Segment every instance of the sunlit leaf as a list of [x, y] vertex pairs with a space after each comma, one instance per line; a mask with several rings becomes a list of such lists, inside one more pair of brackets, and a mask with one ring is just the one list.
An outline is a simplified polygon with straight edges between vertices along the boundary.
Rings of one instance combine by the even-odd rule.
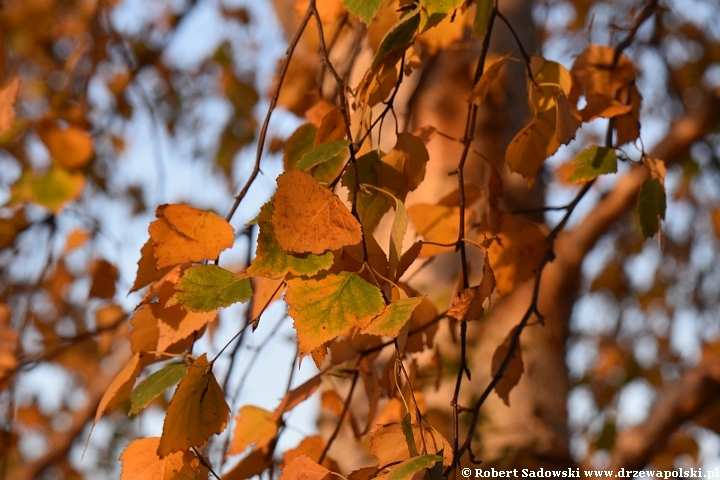
[[241, 453], [249, 446], [254, 445], [254, 450], [266, 450], [267, 445], [275, 438], [278, 432], [278, 425], [277, 421], [273, 419], [273, 413], [258, 407], [250, 405], [242, 406], [235, 422], [236, 422], [232, 442], [227, 455], [233, 455]]
[[400, 299], [393, 302], [386, 306], [382, 313], [374, 319], [371, 322], [363, 331], [364, 333], [382, 336], [396, 337], [401, 329], [410, 319], [413, 311], [422, 301], [424, 297], [415, 297], [411, 298]]
[[141, 371], [140, 356], [137, 352], [120, 372], [116, 376], [101, 399], [95, 416], [94, 423], [96, 424], [104, 413], [118, 405], [130, 396], [134, 383]]
[[374, 16], [377, 12], [383, 0], [343, 0], [343, 4], [347, 7], [349, 11], [356, 15], [367, 25], [371, 22]]
[[384, 304], [380, 290], [353, 273], [343, 272], [337, 275], [329, 275], [319, 280], [292, 279], [288, 281], [288, 289], [285, 299], [289, 307], [288, 314], [293, 318], [298, 338], [300, 355], [307, 355], [327, 341], [331, 340], [355, 327], [363, 328], [376, 316], [383, 312]]
[[484, 101], [489, 91], [492, 84], [498, 77], [503, 66], [510, 55], [509, 53], [494, 60], [490, 65], [486, 67], [481, 77], [474, 87], [467, 100], [476, 105], [481, 105]]
[[158, 457], [156, 453], [160, 441], [160, 437], [152, 437], [133, 440], [125, 449], [120, 456], [122, 467], [121, 480], [154, 480], [207, 479], [208, 471], [206, 467], [202, 466], [198, 458], [189, 451], [180, 451], [172, 453], [163, 458]]
[[305, 455], [300, 455], [296, 457], [282, 469], [280, 480], [323, 480], [330, 472], [330, 470], [314, 461]]
[[309, 175], [299, 170], [291, 170], [278, 176], [278, 188], [272, 200], [273, 211], [271, 223], [279, 245], [287, 253], [308, 253], [321, 254], [329, 250], [334, 250], [347, 245], [355, 245], [361, 241], [362, 231], [359, 223], [339, 198], [321, 186]]
[[240, 302], [245, 303], [252, 295], [252, 290], [249, 279], [226, 270], [216, 265], [195, 265], [187, 270], [176, 285], [176, 292], [168, 301], [166, 306], [180, 304], [185, 309], [197, 312], [208, 312]]
[[203, 354], [193, 364], [189, 366], [187, 376], [181, 380], [169, 404], [165, 418], [162, 436], [156, 453], [161, 457], [165, 457], [173, 452], [185, 450], [203, 444], [211, 435], [220, 433], [225, 429], [230, 413], [224, 394], [211, 370], [205, 354]]
[[157, 261], [157, 268], [184, 262], [199, 262], [206, 259], [214, 259], [224, 250], [232, 246], [234, 242], [234, 230], [227, 221], [213, 213], [185, 205], [177, 204], [170, 205], [166, 204], [158, 207], [156, 211], [157, 220], [153, 221], [149, 227], [150, 236], [153, 243], [153, 251]]
[[81, 173], [75, 172], [71, 173], [61, 167], [53, 166], [46, 173], [38, 174], [31, 170], [25, 170], [19, 180], [12, 186], [11, 203], [34, 202], [47, 208], [54, 213], [59, 212], [67, 203], [80, 197], [85, 185], [86, 177]]
[[593, 179], [600, 175], [617, 172], [617, 156], [615, 150], [611, 148], [593, 146], [588, 148], [576, 156], [574, 160], [575, 166], [575, 170], [568, 180], [571, 183], [576, 183]]

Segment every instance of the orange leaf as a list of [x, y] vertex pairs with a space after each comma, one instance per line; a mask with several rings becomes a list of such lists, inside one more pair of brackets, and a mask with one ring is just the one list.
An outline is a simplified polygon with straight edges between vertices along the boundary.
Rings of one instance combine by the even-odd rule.
[[156, 453], [160, 440], [159, 436], [150, 438], [136, 439], [127, 446], [120, 457], [122, 467], [121, 480], [174, 480], [180, 478], [189, 478], [206, 479], [208, 474], [207, 468], [201, 466], [199, 461], [190, 451], [178, 451], [160, 459]]
[[254, 450], [261, 450], [266, 451], [268, 445], [276, 436], [278, 432], [278, 424], [273, 418], [273, 413], [263, 409], [252, 405], [247, 405], [242, 407], [236, 419], [233, 440], [227, 455], [233, 455], [241, 453], [249, 446], [254, 444]]
[[[370, 434], [371, 443], [370, 452], [378, 461], [378, 465], [382, 466], [410, 459], [410, 454], [405, 435], [399, 422], [385, 425], [377, 426]], [[443, 463], [446, 467], [452, 464], [452, 445], [439, 433], [427, 427], [423, 428], [424, 440], [421, 436], [420, 429], [417, 425], [412, 425], [413, 435], [417, 452], [430, 454], [439, 452], [443, 449]]]
[[359, 243], [362, 238], [362, 230], [359, 223], [338, 197], [316, 182], [313, 177], [300, 170], [291, 170], [280, 175], [277, 180], [278, 188], [273, 200], [274, 213], [271, 223], [281, 249], [290, 253], [309, 253], [320, 254], [328, 250], [335, 250], [341, 247]]
[[76, 126], [70, 126], [64, 129], [59, 128], [51, 124], [45, 124], [43, 128], [38, 131], [40, 137], [47, 147], [53, 161], [64, 168], [71, 170], [80, 168], [87, 164], [93, 155], [93, 137], [82, 129]]
[[[547, 245], [545, 236], [537, 225], [520, 219], [507, 212], [502, 212], [500, 219], [500, 231], [488, 249], [487, 254], [496, 282], [498, 296], [506, 294], [513, 290], [517, 285], [532, 277], [546, 251]], [[483, 239], [482, 233], [479, 239]]]
[[153, 243], [153, 252], [157, 260], [156, 268], [160, 268], [170, 265], [187, 262], [199, 262], [206, 259], [216, 258], [221, 251], [232, 246], [234, 241], [234, 230], [230, 224], [222, 218], [213, 213], [185, 205], [177, 204], [170, 205], [166, 204], [157, 208], [156, 215], [158, 219], [152, 222], [149, 227], [150, 236]]
[[189, 337], [194, 333], [200, 330], [215, 319], [217, 315], [217, 311], [203, 312], [193, 312], [184, 310], [179, 304], [168, 308], [163, 308], [158, 304], [152, 304], [154, 314], [159, 320], [158, 324], [159, 334], [157, 349], [160, 351], [164, 351], [170, 346]]
[[222, 480], [244, 480], [259, 475], [272, 464], [272, 455], [269, 455], [259, 450], [253, 450], [248, 456], [244, 458], [231, 470], [223, 475]]
[[118, 270], [116, 267], [105, 260], [101, 260], [96, 262], [93, 269], [93, 278], [89, 294], [90, 297], [102, 298], [105, 299], [112, 298], [115, 294], [115, 283], [118, 277]]
[[292, 390], [288, 392], [273, 413], [272, 417], [274, 421], [279, 420], [282, 414], [295, 408], [299, 404], [311, 396], [317, 389], [320, 385], [321, 381], [321, 375], [318, 374]]
[[[283, 465], [288, 465], [292, 460], [301, 455], [305, 455], [317, 463], [319, 459], [326, 447], [326, 443], [319, 435], [313, 435], [303, 439], [298, 446], [285, 452], [283, 456]], [[322, 463], [323, 466], [333, 471], [337, 471], [339, 468], [336, 462], [326, 455]]]
[[12, 127], [15, 119], [15, 114], [14, 105], [18, 90], [19, 84], [19, 78], [15, 75], [12, 80], [0, 88], [0, 134], [4, 133]]
[[[524, 371], [524, 367], [521, 352], [519, 344], [513, 354], [502, 376], [499, 381], [495, 386], [495, 390], [505, 404], [509, 406], [509, 396], [510, 392], [519, 381]], [[511, 341], [518, 327], [514, 327], [510, 332], [502, 344], [498, 347], [493, 355], [491, 373], [494, 378], [510, 350]]]
[[163, 427], [163, 433], [156, 453], [162, 458], [174, 452], [184, 450], [203, 444], [211, 435], [220, 433], [225, 429], [230, 413], [230, 409], [224, 397], [223, 392], [210, 368], [206, 354], [202, 354], [189, 368], [187, 376], [180, 382], [169, 404]]
[[63, 253], [67, 253], [73, 250], [82, 246], [92, 237], [90, 233], [84, 230], [80, 229], [75, 229], [69, 233], [66, 239], [65, 247]]
[[318, 464], [306, 455], [299, 455], [283, 468], [280, 480], [322, 480], [331, 472], [326, 468]]
[[135, 382], [141, 370], [140, 358], [140, 354], [136, 353], [129, 362], [116, 376], [106, 391], [99, 404], [94, 421], [95, 425], [102, 415], [108, 410], [113, 408], [129, 397]]

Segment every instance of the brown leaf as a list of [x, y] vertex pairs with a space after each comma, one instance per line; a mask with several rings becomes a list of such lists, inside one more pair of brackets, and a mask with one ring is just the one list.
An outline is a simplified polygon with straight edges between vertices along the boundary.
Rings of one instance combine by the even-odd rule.
[[447, 312], [447, 316], [457, 321], [468, 321], [477, 320], [481, 318], [484, 312], [481, 301], [478, 301], [478, 286], [473, 286], [465, 289], [457, 293], [450, 308]]
[[[518, 345], [513, 354], [502, 376], [499, 381], [495, 386], [495, 391], [508, 407], [509, 405], [509, 396], [510, 392], [519, 381], [524, 371], [524, 366], [522, 358], [520, 345]], [[492, 359], [491, 375], [494, 377], [498, 372], [502, 364], [510, 351], [510, 347], [513, 337], [517, 331], [518, 327], [514, 327], [510, 332], [502, 344], [496, 350]]]
[[338, 197], [318, 184], [311, 176], [300, 170], [291, 170], [278, 176], [278, 188], [273, 198], [274, 213], [271, 223], [281, 249], [290, 253], [311, 253], [320, 254], [328, 250], [335, 250], [341, 247], [359, 243], [362, 238], [362, 230], [359, 223]]
[[116, 287], [115, 283], [118, 277], [118, 270], [116, 267], [105, 260], [101, 260], [96, 262], [93, 268], [93, 278], [89, 294], [90, 297], [102, 298], [105, 299], [112, 298], [115, 294]]
[[[502, 212], [500, 219], [500, 230], [487, 250], [487, 254], [497, 286], [497, 293], [499, 297], [510, 292], [518, 285], [533, 276], [547, 250], [547, 242], [545, 236], [536, 224], [522, 220], [507, 212]], [[481, 242], [488, 232], [480, 235]]]
[[166, 204], [158, 207], [155, 213], [158, 219], [152, 222], [149, 227], [150, 236], [153, 243], [153, 252], [157, 260], [156, 268], [187, 262], [199, 262], [206, 259], [215, 259], [221, 251], [232, 246], [234, 242], [234, 229], [227, 221], [213, 213], [185, 205], [177, 204], [170, 205]]
[[295, 458], [283, 468], [280, 480], [323, 480], [331, 472], [326, 468], [318, 464], [306, 455], [300, 455]]
[[189, 367], [187, 376], [181, 380], [169, 404], [163, 426], [163, 433], [156, 453], [161, 457], [165, 457], [173, 452], [186, 450], [191, 447], [202, 445], [211, 435], [221, 433], [226, 427], [230, 412], [222, 390], [210, 368], [211, 368], [204, 353]]
[[242, 460], [231, 470], [222, 476], [222, 480], [244, 480], [259, 475], [272, 464], [272, 456], [265, 453], [259, 450], [255, 450]]
[[346, 131], [345, 120], [339, 108], [336, 107], [324, 116], [316, 134], [313, 145], [316, 146], [326, 143], [344, 139], [346, 136]]

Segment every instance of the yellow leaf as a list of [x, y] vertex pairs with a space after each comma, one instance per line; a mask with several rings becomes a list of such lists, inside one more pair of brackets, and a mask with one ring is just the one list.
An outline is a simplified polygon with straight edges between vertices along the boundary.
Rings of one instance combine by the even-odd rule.
[[278, 421], [284, 413], [291, 410], [308, 398], [315, 392], [320, 385], [322, 377], [318, 374], [287, 393], [272, 415], [273, 421]]
[[94, 421], [96, 425], [102, 415], [108, 410], [113, 408], [129, 397], [135, 382], [141, 370], [140, 358], [140, 354], [136, 353], [129, 362], [116, 376], [104, 394], [99, 404]]
[[159, 436], [150, 438], [136, 439], [129, 444], [120, 456], [120, 460], [122, 465], [121, 480], [178, 480], [182, 478], [207, 479], [208, 473], [207, 468], [201, 465], [199, 459], [188, 451], [179, 451], [162, 458], [158, 457], [156, 453], [160, 440]]
[[180, 382], [168, 407], [163, 427], [163, 432], [158, 446], [157, 453], [160, 457], [164, 457], [174, 452], [186, 450], [191, 447], [202, 445], [211, 435], [221, 433], [226, 427], [230, 412], [222, 390], [210, 368], [206, 354], [202, 354], [189, 368], [187, 376]]
[[509, 53], [494, 60], [485, 70], [480, 79], [474, 87], [468, 99], [468, 101], [478, 106], [482, 104], [489, 91], [492, 84], [498, 77], [505, 62], [511, 54]]
[[233, 439], [227, 455], [233, 455], [241, 453], [249, 446], [254, 445], [254, 450], [261, 450], [266, 451], [268, 445], [276, 436], [278, 432], [278, 425], [277, 421], [273, 419], [273, 413], [258, 407], [250, 405], [246, 405], [241, 408], [236, 420]]
[[[312, 460], [317, 463], [322, 453], [326, 447], [326, 443], [319, 435], [313, 435], [303, 439], [298, 446], [285, 452], [283, 456], [283, 465], [288, 465], [292, 460], [301, 455], [306, 455]], [[338, 471], [339, 469], [337, 463], [326, 455], [322, 463], [323, 466], [333, 471]]]
[[227, 221], [213, 213], [185, 205], [177, 204], [170, 205], [166, 204], [157, 208], [156, 215], [158, 219], [152, 222], [149, 227], [150, 236], [153, 243], [153, 252], [157, 260], [156, 268], [160, 268], [170, 265], [187, 262], [199, 262], [203, 260], [216, 258], [221, 251], [232, 246], [234, 241], [234, 230]]
[[511, 170], [524, 176], [530, 186], [533, 183], [537, 174], [545, 159], [556, 152], [560, 145], [555, 135], [556, 110], [553, 108], [540, 113], [513, 138], [506, 150], [505, 161]]
[[[452, 245], [447, 247], [438, 245], [423, 244], [419, 257], [430, 257], [450, 251], [454, 248], [454, 243], [458, 241], [459, 229], [459, 207], [443, 205], [430, 205], [422, 204], [408, 207], [408, 215], [413, 222], [416, 230], [426, 241]], [[469, 209], [465, 209], [465, 227], [466, 233], [470, 230], [474, 217], [474, 212]]]
[[12, 187], [11, 204], [29, 202], [34, 202], [47, 208], [54, 213], [58, 213], [66, 203], [79, 197], [84, 189], [86, 178], [82, 173], [76, 172], [72, 173], [60, 167], [54, 166], [44, 173], [38, 174], [30, 170], [25, 170], [20, 178]]
[[[370, 453], [377, 459], [380, 466], [403, 461], [409, 459], [410, 455], [405, 435], [402, 430], [400, 423], [393, 423], [385, 425], [377, 426], [370, 434]], [[416, 425], [412, 425], [413, 435], [417, 452], [421, 454], [431, 454], [443, 451], [443, 465], [448, 466], [452, 464], [452, 446], [441, 434], [427, 427], [423, 428], [424, 442], [421, 433], [420, 428]]]
[[278, 176], [278, 189], [272, 200], [274, 211], [271, 222], [278, 243], [282, 250], [291, 253], [308, 253], [321, 254], [328, 250], [335, 250], [341, 247], [359, 243], [362, 238], [362, 230], [359, 223], [339, 198], [318, 184], [311, 176], [300, 170], [291, 170]]

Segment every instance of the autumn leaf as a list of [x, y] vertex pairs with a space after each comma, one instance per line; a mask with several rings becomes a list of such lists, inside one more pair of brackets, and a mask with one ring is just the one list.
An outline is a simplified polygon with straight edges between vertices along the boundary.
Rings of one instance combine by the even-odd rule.
[[272, 417], [274, 421], [278, 421], [284, 413], [288, 412], [307, 399], [319, 388], [322, 378], [321, 374], [318, 374], [297, 387], [288, 392], [273, 413]]
[[380, 290], [362, 279], [357, 273], [342, 272], [337, 275], [328, 275], [320, 280], [288, 279], [288, 289], [285, 299], [289, 307], [288, 315], [293, 318], [298, 339], [300, 355], [307, 355], [324, 343], [348, 332], [354, 327], [362, 328], [383, 311], [384, 303]]
[[362, 230], [359, 223], [348, 210], [339, 198], [321, 186], [309, 175], [299, 170], [291, 170], [278, 176], [278, 188], [272, 200], [273, 212], [271, 223], [281, 250], [290, 253], [308, 253], [321, 254], [329, 250], [334, 250], [347, 245], [355, 245], [362, 240]]
[[574, 171], [568, 180], [571, 183], [576, 183], [593, 179], [600, 175], [617, 172], [617, 156], [615, 150], [611, 148], [592, 146], [575, 156], [577, 157], [573, 160], [575, 167]]
[[115, 285], [119, 273], [117, 268], [105, 260], [99, 260], [93, 267], [93, 276], [91, 286], [88, 295], [92, 297], [107, 299], [112, 298], [115, 294]]
[[[411, 458], [405, 435], [399, 422], [375, 427], [370, 434], [370, 452], [378, 461], [378, 465], [387, 465], [398, 462], [402, 462]], [[414, 438], [416, 451], [425, 454], [435, 454], [443, 451], [443, 465], [448, 466], [452, 464], [453, 455], [451, 445], [440, 433], [427, 427], [421, 429], [416, 425], [412, 425], [412, 437]]]
[[141, 371], [140, 354], [136, 353], [120, 372], [116, 376], [101, 399], [94, 420], [95, 425], [105, 412], [117, 406], [129, 396], [132, 390], [134, 383]]
[[[483, 74], [473, 88], [471, 93], [468, 98], [468, 101], [478, 106], [482, 104], [489, 91], [492, 84], [497, 78], [506, 60], [510, 57], [510, 53], [509, 53], [496, 59], [489, 65], [484, 70]], [[490, 6], [491, 6], [491, 2], [487, 2]], [[480, 5], [478, 5], [478, 9], [481, 9]]]
[[555, 107], [540, 113], [513, 138], [507, 148], [505, 156], [505, 161], [512, 171], [520, 174], [525, 177], [529, 185], [533, 183], [541, 166], [548, 157], [556, 152], [561, 143], [556, 139], [556, 116]]
[[413, 311], [422, 301], [424, 297], [414, 297], [410, 298], [399, 299], [387, 305], [381, 314], [371, 321], [371, 322], [363, 331], [364, 333], [381, 336], [387, 336], [393, 338], [397, 336], [400, 330], [410, 319]]
[[323, 270], [330, 268], [333, 262], [333, 252], [326, 252], [320, 255], [310, 254], [293, 254], [287, 253], [281, 249], [276, 239], [271, 220], [274, 213], [273, 204], [269, 202], [262, 207], [258, 219], [259, 232], [255, 257], [245, 273], [246, 276], [259, 276], [273, 278], [283, 277], [289, 273], [300, 276], [312, 276]]
[[414, 457], [404, 461], [397, 465], [392, 467], [385, 478], [388, 480], [404, 480], [410, 478], [415, 474], [425, 469], [432, 468], [436, 462], [442, 461], [442, 456], [435, 454], [428, 454]]
[[190, 451], [178, 451], [161, 458], [156, 453], [160, 440], [160, 436], [133, 440], [125, 449], [121, 455], [120, 460], [122, 465], [121, 480], [158, 480], [201, 479], [207, 479], [208, 473], [207, 469], [201, 465], [199, 460]]
[[326, 468], [318, 464], [306, 455], [298, 455], [282, 469], [280, 480], [322, 480], [331, 472]]
[[149, 227], [150, 236], [153, 243], [153, 252], [157, 260], [156, 268], [160, 268], [170, 265], [187, 262], [199, 262], [203, 260], [215, 258], [224, 250], [232, 246], [234, 242], [234, 230], [229, 223], [214, 213], [185, 205], [177, 204], [166, 204], [158, 207], [156, 211], [157, 220], [153, 221]]
[[141, 256], [138, 262], [138, 269], [134, 283], [130, 290], [131, 293], [144, 287], [156, 280], [163, 277], [169, 270], [172, 266], [168, 266], [161, 269], [157, 269], [157, 260], [153, 253], [153, 244], [152, 239], [148, 238], [148, 239], [141, 249]]
[[5, 84], [0, 89], [0, 135], [9, 130], [12, 126], [15, 120], [15, 111], [14, 106], [19, 86], [19, 77], [13, 76], [11, 80]]
[[169, 404], [163, 426], [163, 432], [157, 451], [159, 457], [164, 457], [174, 452], [185, 450], [203, 444], [211, 435], [221, 433], [226, 427], [230, 412], [222, 390], [214, 375], [204, 353], [189, 367], [187, 376], [181, 380]]
[[278, 423], [273, 418], [273, 413], [263, 409], [252, 405], [246, 405], [241, 408], [236, 420], [233, 439], [227, 455], [233, 455], [241, 453], [249, 446], [254, 445], [254, 450], [261, 450], [266, 451], [269, 444], [276, 436], [278, 432]]
[[[421, 204], [411, 206], [408, 210], [408, 215], [412, 220], [416, 230], [426, 241], [449, 245], [447, 246], [423, 244], [419, 257], [431, 257], [451, 250], [458, 239], [459, 231], [459, 217], [460, 211], [459, 207], [442, 205], [429, 205]], [[465, 209], [465, 224], [466, 232], [470, 230], [474, 215], [473, 210]]]
[[169, 347], [189, 337], [199, 331], [216, 318], [217, 314], [215, 311], [203, 312], [198, 312], [188, 311], [177, 305], [165, 308], [158, 304], [151, 304], [152, 309], [152, 313], [157, 319], [158, 332], [159, 332], [157, 347], [158, 351], [164, 351]]
[[[301, 455], [305, 455], [318, 464], [320, 458], [326, 447], [326, 442], [318, 435], [312, 435], [303, 439], [297, 447], [287, 450], [283, 455], [283, 465], [289, 464], [292, 460]], [[338, 471], [339, 468], [336, 462], [327, 455], [325, 457], [321, 463], [321, 465], [333, 471]]]
[[188, 367], [183, 363], [172, 363], [155, 372], [139, 383], [130, 395], [131, 405], [128, 415], [135, 415], [143, 409], [151, 402], [169, 388], [175, 385], [187, 375]]
[[380, 6], [383, 0], [343, 0], [343, 4], [347, 7], [349, 11], [356, 15], [367, 25], [369, 25]]
[[72, 173], [60, 167], [53, 166], [46, 173], [38, 174], [31, 170], [25, 170], [20, 178], [12, 187], [10, 204], [33, 202], [48, 208], [52, 213], [58, 213], [67, 203], [80, 197], [85, 185], [86, 177], [82, 174], [76, 172]]
[[[495, 386], [495, 391], [505, 404], [509, 406], [509, 395], [511, 391], [519, 381], [524, 371], [524, 366], [522, 358], [520, 345], [515, 349], [505, 370], [499, 381]], [[499, 371], [502, 364], [509, 353], [512, 340], [516, 334], [518, 327], [514, 327], [509, 333], [504, 341], [495, 351], [492, 359], [491, 374], [494, 377]]]
[[38, 132], [40, 137], [46, 146], [54, 163], [66, 169], [71, 170], [77, 169], [86, 165], [93, 156], [93, 137], [84, 130], [76, 126], [70, 126], [63, 129], [49, 123], [44, 123]]
[[[546, 252], [547, 246], [546, 238], [537, 225], [520, 219], [507, 212], [502, 212], [500, 216], [500, 227], [498, 233], [487, 250], [487, 255], [496, 281], [498, 297], [504, 295], [511, 291], [518, 285], [533, 276]], [[488, 233], [480, 233], [480, 240]]]
[[180, 303], [184, 309], [196, 312], [210, 312], [222, 307], [227, 307], [238, 302], [245, 303], [252, 295], [252, 290], [249, 279], [235, 274], [216, 265], [195, 265], [187, 270], [175, 287], [176, 293], [166, 302], [166, 308]]

